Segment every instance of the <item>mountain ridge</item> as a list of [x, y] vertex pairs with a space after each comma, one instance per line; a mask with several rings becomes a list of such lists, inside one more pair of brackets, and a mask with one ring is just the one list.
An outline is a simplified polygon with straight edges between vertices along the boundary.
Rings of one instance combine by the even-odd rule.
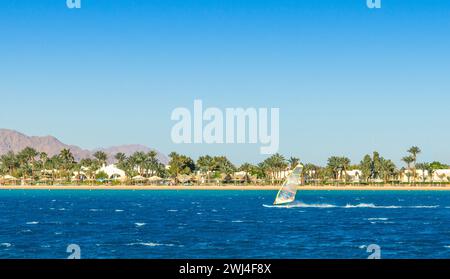
[[108, 156], [108, 163], [115, 163], [114, 155], [119, 152], [125, 153], [128, 156], [138, 151], [147, 152], [153, 150], [157, 152], [157, 157], [160, 162], [164, 164], [168, 164], [168, 158], [162, 153], [156, 150], [141, 144], [129, 144], [98, 148], [92, 150], [84, 149], [78, 146], [74, 145], [65, 144], [55, 137], [50, 135], [42, 136], [29, 136], [15, 130], [0, 128], [0, 155], [6, 154], [7, 152], [12, 151], [16, 153], [27, 147], [31, 147], [40, 152], [44, 152], [51, 156], [58, 154], [64, 148], [70, 149], [72, 153], [77, 161], [84, 158], [92, 158], [94, 153], [97, 151], [104, 151]]

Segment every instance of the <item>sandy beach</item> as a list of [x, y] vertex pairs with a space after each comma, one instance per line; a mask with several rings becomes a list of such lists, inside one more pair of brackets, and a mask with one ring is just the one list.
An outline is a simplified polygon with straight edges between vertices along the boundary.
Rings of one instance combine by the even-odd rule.
[[[269, 190], [273, 191], [278, 190], [280, 186], [265, 185], [257, 186], [247, 186], [243, 185], [239, 186], [229, 186], [231, 185], [223, 186], [143, 186], [129, 185], [107, 186], [90, 186], [82, 185], [84, 186], [70, 185], [63, 186], [45, 185], [22, 185], [20, 186], [0, 186], [0, 190], [146, 190], [144, 191], [151, 190]], [[331, 191], [336, 190], [340, 191], [344, 190], [359, 191], [364, 191], [368, 190], [373, 191], [395, 191], [399, 190], [406, 191], [450, 191], [450, 185], [416, 186], [393, 186], [389, 185], [381, 186], [360, 186], [348, 185], [332, 186], [326, 185], [328, 186], [300, 186], [298, 190], [327, 190]]]

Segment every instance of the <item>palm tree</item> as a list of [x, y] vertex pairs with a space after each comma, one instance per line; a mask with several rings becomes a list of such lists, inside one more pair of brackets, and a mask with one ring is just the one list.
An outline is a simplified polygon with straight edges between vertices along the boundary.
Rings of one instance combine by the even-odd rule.
[[361, 169], [363, 178], [366, 182], [369, 182], [369, 179], [373, 178], [373, 161], [370, 155], [367, 154], [360, 163], [360, 164], [359, 168]]
[[127, 177], [130, 178], [134, 177], [136, 175], [135, 166], [135, 158], [134, 156], [130, 156], [124, 160], [118, 162], [117, 166], [124, 171]]
[[383, 158], [381, 158], [380, 163], [380, 173], [384, 183], [386, 184], [390, 177], [391, 181], [396, 172], [396, 167], [394, 163], [390, 160], [387, 160]]
[[120, 152], [118, 153], [113, 157], [117, 160], [118, 165], [119, 164], [122, 163], [127, 159], [126, 154]]
[[26, 179], [28, 173], [33, 180], [34, 176], [35, 160], [39, 153], [34, 149], [30, 147], [26, 147], [26, 148], [19, 152], [18, 157], [21, 164], [20, 168], [22, 169], [23, 174], [23, 178]]
[[335, 156], [333, 156], [328, 159], [327, 167], [332, 171], [334, 180], [339, 178], [340, 170], [340, 164], [339, 157]]
[[100, 162], [99, 160], [95, 160], [88, 158], [84, 158], [86, 159], [82, 159], [79, 164], [79, 171], [84, 170], [88, 179], [91, 181], [91, 182], [93, 186], [96, 176], [97, 170], [98, 170], [100, 166]]
[[61, 164], [60, 166], [66, 176], [67, 181], [71, 180], [70, 179], [70, 171], [73, 167], [75, 163], [75, 160], [73, 155], [70, 149], [62, 149], [60, 152], [59, 157], [61, 160]]
[[348, 169], [350, 165], [351, 161], [346, 157], [341, 157], [333, 156], [328, 159], [328, 167], [332, 172], [334, 174], [334, 178], [336, 179], [340, 179], [344, 178], [345, 181], [347, 179], [344, 175]]
[[415, 160], [417, 159], [417, 155], [421, 153], [421, 149], [419, 147], [415, 146], [411, 147], [408, 151], [408, 153], [410, 153], [414, 159]]
[[106, 153], [102, 151], [98, 151], [93, 154], [94, 158], [96, 158], [99, 162], [101, 166], [105, 166], [107, 161], [108, 157]]
[[130, 157], [132, 158], [131, 162], [133, 162], [134, 166], [134, 168], [138, 170], [140, 176], [144, 176], [145, 174], [145, 166], [147, 158], [146, 153], [142, 152], [136, 152]]
[[210, 179], [210, 175], [217, 167], [217, 162], [211, 156], [207, 155], [205, 156], [200, 156], [197, 161], [197, 166], [200, 171], [204, 173], [206, 173], [207, 179], [207, 183], [208, 183]]
[[306, 183], [310, 180], [317, 180], [318, 178], [319, 171], [320, 167], [310, 163], [306, 164], [305, 165], [303, 171], [303, 176], [305, 179], [305, 183]]
[[428, 174], [430, 181], [431, 185], [433, 184], [434, 180], [435, 167], [434, 169], [432, 162], [431, 164], [427, 164], [427, 168]]
[[148, 152], [146, 156], [146, 166], [148, 170], [150, 170], [151, 173], [150, 174], [152, 177], [158, 170], [159, 166], [159, 162], [157, 158], [157, 154], [158, 155], [156, 151], [152, 150], [153, 151]]
[[41, 172], [41, 174], [43, 170], [45, 173], [46, 168], [46, 166], [48, 159], [48, 154], [44, 152], [40, 152], [39, 155], [39, 159], [41, 163], [41, 168], [42, 166]]
[[251, 182], [251, 176], [256, 176], [258, 175], [258, 171], [257, 167], [249, 163], [244, 163], [237, 169], [240, 171], [242, 171], [246, 173], [246, 177], [245, 178], [246, 182]]
[[410, 153], [413, 160], [413, 162], [412, 162], [414, 166], [413, 171], [413, 175], [414, 183], [416, 180], [416, 169], [417, 155], [421, 153], [421, 149], [420, 148], [416, 146], [412, 146], [407, 152]]
[[402, 161], [406, 163], [407, 164], [407, 168], [409, 172], [407, 176], [408, 176], [408, 183], [412, 182], [410, 180], [411, 165], [414, 161], [414, 158], [411, 156], [406, 156], [402, 158]]
[[270, 173], [271, 180], [272, 184], [275, 184], [275, 180], [280, 178], [281, 177], [280, 173], [285, 170], [286, 170], [287, 166], [286, 159], [281, 154], [277, 153], [268, 158], [263, 162], [263, 166], [265, 167], [266, 171]]
[[428, 170], [429, 168], [429, 164], [427, 163], [417, 163], [416, 166], [416, 168], [422, 171], [422, 182], [423, 184], [426, 180], [426, 178], [425, 174]]
[[255, 167], [256, 166], [251, 165], [253, 164], [247, 163], [243, 163], [239, 168], [238, 170], [241, 171], [245, 171], [243, 172], [249, 173], [253, 171]]
[[213, 159], [217, 167], [217, 170], [224, 174], [224, 178], [223, 180], [227, 181], [231, 181], [232, 179], [232, 175], [236, 170], [236, 168], [227, 157], [223, 156], [217, 156], [213, 158]]
[[2, 172], [8, 174], [12, 176], [14, 176], [16, 171], [20, 166], [19, 160], [18, 159], [14, 152], [10, 151], [8, 153], [1, 156], [0, 159], [1, 166], [2, 170]]
[[51, 176], [52, 182], [53, 184], [56, 178], [57, 171], [57, 169], [61, 169], [60, 164], [61, 166], [61, 159], [59, 156], [55, 155], [48, 159], [47, 160], [45, 164], [44, 168], [47, 169], [51, 170]]
[[299, 158], [294, 157], [290, 157], [288, 160], [290, 167], [290, 169], [293, 169], [299, 164], [300, 160]]
[[188, 174], [192, 173], [193, 170], [195, 170], [195, 165], [192, 159], [186, 156], [178, 154], [179, 153], [173, 152], [169, 154], [170, 161], [169, 164], [169, 170], [168, 170], [171, 177], [174, 178], [176, 184], [177, 183], [179, 182], [178, 177], [181, 174]]
[[346, 157], [342, 157], [340, 158], [341, 168], [341, 177], [344, 177], [345, 182], [346, 180], [346, 176], [348, 168], [349, 169], [351, 162], [352, 161], [348, 158]]

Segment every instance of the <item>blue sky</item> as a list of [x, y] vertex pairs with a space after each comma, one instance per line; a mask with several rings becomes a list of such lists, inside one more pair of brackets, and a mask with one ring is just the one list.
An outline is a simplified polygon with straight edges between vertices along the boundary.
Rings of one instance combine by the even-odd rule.
[[0, 4], [0, 127], [14, 129], [30, 135], [54, 135], [64, 142], [87, 148], [133, 143], [145, 144], [166, 153], [173, 150], [196, 157], [202, 154], [225, 154], [237, 163], [265, 159], [259, 153], [259, 145], [176, 145], [171, 142], [170, 131], [174, 123], [170, 119], [171, 111], [178, 106], [192, 108], [194, 99], [202, 99], [206, 107], [280, 107], [280, 152], [287, 156], [298, 156], [304, 161], [323, 164], [330, 155], [347, 155], [357, 164], [364, 154], [377, 150], [398, 163], [410, 145], [419, 145], [423, 151], [420, 161], [438, 160], [450, 163], [449, 130], [450, 82], [450, 0], [382, 0], [382, 9], [376, 10], [366, 9], [365, 0], [276, 1], [254, 0], [239, 1], [189, 0], [156, 1], [150, 0], [82, 0], [82, 8], [78, 10], [66, 9], [65, 0], [3, 0]]

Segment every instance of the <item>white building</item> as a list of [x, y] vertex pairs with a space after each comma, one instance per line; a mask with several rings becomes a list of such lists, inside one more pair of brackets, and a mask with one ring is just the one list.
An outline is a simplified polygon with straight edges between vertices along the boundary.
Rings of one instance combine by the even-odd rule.
[[[416, 172], [416, 177], [414, 181], [414, 179], [412, 170], [406, 170], [402, 173], [400, 178], [401, 182], [406, 183], [415, 181], [418, 182], [431, 182], [431, 178], [429, 172], [426, 170], [417, 169]], [[450, 169], [437, 169], [439, 170], [435, 170], [432, 174], [432, 181], [434, 182], [441, 183], [450, 182]]]
[[363, 174], [361, 170], [348, 170], [350, 171], [345, 171], [345, 179], [350, 181], [348, 182], [359, 183]]
[[112, 165], [104, 166], [95, 172], [97, 173], [96, 174], [103, 172], [107, 174], [109, 179], [118, 180], [124, 180], [126, 179], [126, 175], [124, 171], [118, 168], [117, 168], [115, 164], [110, 164]]

